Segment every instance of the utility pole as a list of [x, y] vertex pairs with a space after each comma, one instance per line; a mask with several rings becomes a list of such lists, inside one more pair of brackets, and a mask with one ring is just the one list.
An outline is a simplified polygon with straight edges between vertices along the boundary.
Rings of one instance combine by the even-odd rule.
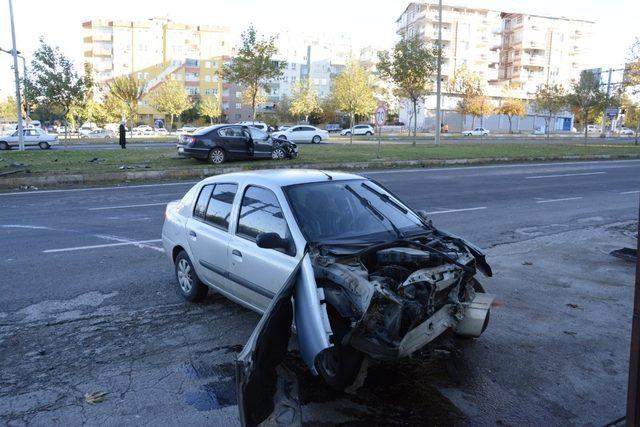
[[[23, 80], [25, 83], [27, 78], [27, 74], [26, 59], [20, 53], [20, 51], [17, 51], [17, 57], [21, 59], [23, 63]], [[27, 98], [26, 89], [26, 85], [22, 85], [24, 86], [24, 95], [23, 93], [26, 110], [26, 118], [27, 122], [29, 121], [30, 117], [30, 109], [29, 104]], [[0, 48], [0, 52], [4, 52], [12, 55], [13, 54], [12, 50], [7, 50]]]
[[[607, 115], [606, 111], [609, 106], [610, 97], [611, 91], [611, 85], [612, 73], [613, 69], [609, 67], [608, 74], [606, 96], [605, 111], [603, 112], [602, 121], [602, 129], [600, 137], [602, 138], [606, 137], [606, 123]], [[585, 126], [587, 125], [586, 123]]]
[[436, 93], [436, 119], [435, 140], [435, 144], [438, 145], [440, 144], [441, 131], [441, 72], [442, 50], [442, 0], [439, 0], [438, 27], [438, 40], [437, 63], [437, 70]]
[[15, 29], [13, 13], [12, 0], [8, 0], [9, 6], [12, 40], [12, 53], [14, 66], [14, 70], [16, 103], [18, 129], [19, 150], [22, 151], [25, 149], [24, 140], [22, 118], [22, 110], [20, 90], [20, 86], [17, 56]]

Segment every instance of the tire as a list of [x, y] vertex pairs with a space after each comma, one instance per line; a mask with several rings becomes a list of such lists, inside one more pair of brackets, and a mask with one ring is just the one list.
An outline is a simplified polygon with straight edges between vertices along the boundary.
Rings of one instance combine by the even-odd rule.
[[209, 153], [208, 159], [211, 164], [221, 164], [225, 162], [226, 160], [226, 153], [223, 149], [219, 147], [214, 147]]
[[207, 295], [208, 287], [200, 281], [196, 274], [191, 261], [185, 251], [181, 251], [177, 256], [175, 260], [175, 272], [179, 290], [182, 296], [187, 300], [191, 302], [196, 302], [202, 300]]
[[45, 150], [50, 148], [50, 145], [46, 142], [43, 141], [38, 144], [40, 149], [41, 149]]
[[320, 143], [322, 139], [319, 135], [315, 135], [312, 139], [312, 143], [316, 144]]
[[272, 150], [271, 157], [274, 160], [281, 160], [285, 158], [286, 156], [286, 154], [283, 148], [277, 147]]
[[287, 140], [287, 137], [284, 135], [279, 136], [277, 137], [278, 139]]
[[331, 325], [334, 332], [335, 345], [323, 351], [317, 356], [316, 363], [316, 368], [326, 383], [336, 390], [341, 391], [353, 384], [359, 372], [365, 357], [363, 353], [348, 345], [341, 344], [343, 338], [349, 330], [349, 323], [347, 319], [342, 318], [332, 306], [327, 303], [327, 309], [329, 316]]
[[483, 136], [486, 137], [489, 135], [487, 133], [483, 133]]
[[4, 141], [0, 141], [0, 150], [10, 150], [11, 148], [8, 143]]
[[372, 136], [373, 134], [372, 132], [368, 131], [364, 134], [367, 136]]
[[350, 136], [351, 134], [351, 132], [347, 132], [346, 131], [345, 136]]

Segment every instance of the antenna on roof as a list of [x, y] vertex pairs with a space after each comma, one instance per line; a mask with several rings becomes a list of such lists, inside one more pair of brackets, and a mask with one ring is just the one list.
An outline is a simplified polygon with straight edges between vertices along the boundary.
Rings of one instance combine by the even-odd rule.
[[326, 172], [321, 170], [319, 171], [328, 177], [328, 180], [333, 180], [332, 176]]

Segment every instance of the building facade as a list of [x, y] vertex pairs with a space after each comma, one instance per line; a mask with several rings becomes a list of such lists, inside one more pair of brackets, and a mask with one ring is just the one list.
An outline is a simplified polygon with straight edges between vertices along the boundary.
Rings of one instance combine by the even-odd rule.
[[196, 97], [215, 97], [228, 119], [247, 117], [247, 107], [239, 103], [240, 95], [236, 96], [241, 89], [234, 85], [223, 81], [220, 73], [224, 63], [229, 60], [233, 52], [229, 37], [229, 32], [226, 27], [204, 26], [192, 26], [174, 22], [163, 18], [155, 18], [144, 21], [123, 21], [91, 20], [83, 23], [84, 60], [91, 64], [98, 87], [105, 85], [118, 76], [132, 75], [145, 85], [145, 92], [139, 105], [139, 118], [141, 122], [150, 123], [157, 118], [163, 118], [164, 114], [158, 112], [153, 109], [151, 100], [153, 92], [165, 79], [175, 80], [184, 83], [186, 94]]

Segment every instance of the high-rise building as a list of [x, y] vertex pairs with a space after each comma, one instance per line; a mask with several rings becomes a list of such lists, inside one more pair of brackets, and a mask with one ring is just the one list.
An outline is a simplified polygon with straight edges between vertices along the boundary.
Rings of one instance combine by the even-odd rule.
[[165, 78], [183, 82], [188, 95], [215, 96], [229, 120], [247, 119], [247, 108], [241, 104], [236, 93], [240, 90], [237, 86], [223, 81], [220, 74], [223, 64], [232, 55], [232, 47], [229, 38], [229, 30], [225, 27], [203, 26], [192, 26], [174, 22], [163, 18], [155, 18], [144, 21], [123, 21], [91, 20], [83, 23], [84, 58], [92, 67], [96, 83], [100, 86], [119, 76], [132, 75], [145, 85], [145, 93], [139, 105], [140, 120], [149, 123], [155, 118], [162, 118], [163, 114], [156, 111], [150, 105], [150, 94]]

